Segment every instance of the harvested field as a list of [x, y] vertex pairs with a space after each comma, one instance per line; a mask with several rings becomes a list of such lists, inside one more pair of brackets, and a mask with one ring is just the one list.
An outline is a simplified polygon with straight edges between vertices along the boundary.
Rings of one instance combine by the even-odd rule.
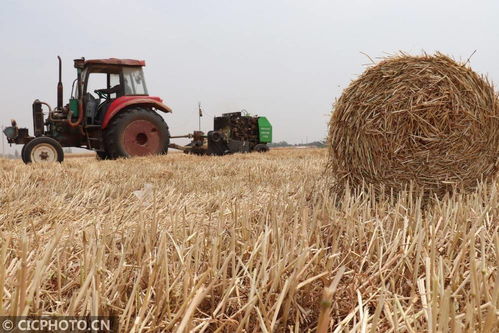
[[72, 158], [59, 165], [25, 165], [15, 160], [0, 160], [0, 315], [43, 314], [68, 315], [118, 315], [122, 331], [271, 332], [318, 332], [376, 332], [466, 331], [489, 332], [496, 330], [499, 301], [498, 257], [499, 247], [499, 182], [478, 186], [478, 192], [437, 200], [422, 210], [421, 201], [407, 195], [374, 200], [372, 193], [335, 199], [328, 192], [330, 187], [323, 176], [328, 152], [320, 149], [274, 150], [266, 154], [251, 154], [216, 157], [187, 156], [182, 154], [114, 161], [97, 161], [91, 158]]

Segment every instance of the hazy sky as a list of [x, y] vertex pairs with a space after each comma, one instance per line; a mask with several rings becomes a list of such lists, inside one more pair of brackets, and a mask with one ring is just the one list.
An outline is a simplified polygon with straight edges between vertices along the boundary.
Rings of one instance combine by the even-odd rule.
[[56, 105], [57, 55], [62, 57], [66, 101], [69, 96], [71, 83], [75, 76], [72, 59], [84, 56], [88, 59], [112, 57], [146, 59], [145, 72], [149, 93], [163, 98], [174, 110], [173, 114], [164, 115], [173, 136], [197, 130], [197, 102], [201, 100], [205, 113], [202, 124], [204, 130], [211, 130], [213, 115], [245, 109], [251, 113], [268, 116], [274, 127], [274, 141], [286, 140], [295, 143], [325, 138], [331, 105], [345, 87], [362, 72], [369, 60], [361, 51], [375, 58], [401, 50], [414, 54], [439, 51], [464, 60], [477, 50], [471, 61], [473, 68], [497, 83], [499, 79], [499, 1], [493, 1], [282, 1], [209, 1], [151, 1], [24, 1], [0, 0], [0, 58], [2, 65], [0, 80], [0, 124], [8, 125], [13, 117], [22, 126], [28, 126], [32, 134], [31, 103], [36, 98]]

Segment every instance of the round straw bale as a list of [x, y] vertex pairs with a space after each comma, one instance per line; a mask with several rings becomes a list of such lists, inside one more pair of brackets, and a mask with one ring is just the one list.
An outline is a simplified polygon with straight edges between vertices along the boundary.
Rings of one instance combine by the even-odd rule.
[[378, 194], [381, 190], [399, 192], [410, 184], [427, 195], [435, 194], [439, 197], [457, 187], [471, 191], [480, 180], [488, 180], [496, 174], [499, 166], [499, 110], [497, 96], [491, 83], [485, 78], [477, 74], [464, 64], [460, 64], [448, 57], [438, 53], [434, 55], [413, 56], [401, 55], [388, 58], [369, 68], [346, 88], [335, 104], [329, 127], [329, 158], [328, 169], [333, 177], [336, 188], [344, 190], [347, 183], [352, 187], [372, 186]]

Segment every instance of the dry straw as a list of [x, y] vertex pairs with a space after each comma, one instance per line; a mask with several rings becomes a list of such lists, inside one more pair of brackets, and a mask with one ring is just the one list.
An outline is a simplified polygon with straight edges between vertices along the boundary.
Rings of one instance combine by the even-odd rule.
[[438, 52], [436, 55], [410, 56], [403, 54], [386, 59], [368, 69], [347, 87], [335, 105], [329, 128], [329, 170], [334, 179], [337, 189], [343, 189], [347, 183], [353, 186], [366, 185], [373, 186], [378, 193], [383, 189], [398, 192], [413, 183], [419, 190], [423, 189], [427, 195], [433, 193], [440, 196], [456, 187], [470, 190], [475, 188], [478, 181], [491, 179], [498, 169], [499, 153], [499, 111], [496, 94], [492, 85], [487, 79], [475, 73], [465, 64], [460, 64]]
[[321, 173], [327, 156], [322, 149], [276, 150], [264, 154], [239, 154], [221, 157], [201, 157], [178, 154], [113, 161], [99, 161], [87, 158], [73, 158], [59, 164], [25, 166], [21, 161], [0, 159], [0, 315], [117, 315], [121, 332], [269, 332], [493, 332], [498, 323], [499, 292], [499, 181], [481, 185], [473, 194], [458, 194], [442, 200], [422, 211], [420, 203], [407, 194], [373, 201], [373, 195], [354, 196], [348, 193], [336, 203], [331, 198], [328, 185]]

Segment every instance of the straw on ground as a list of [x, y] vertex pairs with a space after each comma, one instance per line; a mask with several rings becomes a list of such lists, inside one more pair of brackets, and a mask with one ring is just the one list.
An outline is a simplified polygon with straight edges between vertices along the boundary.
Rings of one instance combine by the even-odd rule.
[[[88, 158], [70, 159], [62, 164], [25, 166], [20, 161], [0, 160], [0, 315], [42, 314], [65, 315], [118, 315], [122, 331], [170, 332], [184, 330], [199, 332], [315, 332], [320, 324], [321, 330], [367, 332], [476, 331], [489, 332], [496, 328], [499, 297], [498, 260], [499, 189], [497, 182], [480, 186], [477, 192], [441, 200], [423, 209], [419, 200], [403, 195], [396, 199], [373, 200], [373, 193], [335, 199], [322, 175], [327, 158], [325, 150], [276, 150], [266, 154], [252, 154], [217, 157], [185, 156], [181, 154], [113, 161], [97, 161]], [[146, 183], [152, 195], [136, 196], [134, 191], [143, 191]]]

